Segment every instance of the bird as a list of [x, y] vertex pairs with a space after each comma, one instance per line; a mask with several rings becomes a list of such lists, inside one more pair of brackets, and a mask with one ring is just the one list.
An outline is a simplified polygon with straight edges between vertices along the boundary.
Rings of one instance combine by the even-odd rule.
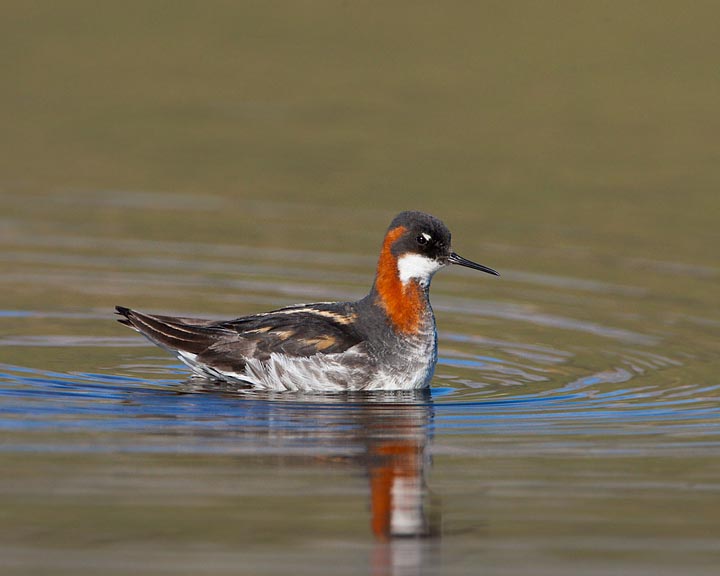
[[429, 295], [431, 280], [437, 271], [450, 265], [457, 265], [499, 276], [496, 270], [462, 257], [452, 250], [450, 231], [440, 219], [420, 211], [403, 211], [393, 219], [383, 239], [374, 281], [368, 294], [358, 301], [299, 304], [228, 320], [210, 320], [143, 313], [123, 306], [116, 306], [119, 322], [130, 327], [173, 355], [190, 368], [192, 376], [264, 391], [341, 392], [424, 389], [429, 387], [437, 361], [437, 329]]

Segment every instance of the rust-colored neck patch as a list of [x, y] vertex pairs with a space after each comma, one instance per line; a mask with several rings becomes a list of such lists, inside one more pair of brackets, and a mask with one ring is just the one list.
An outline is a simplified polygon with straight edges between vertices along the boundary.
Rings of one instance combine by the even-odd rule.
[[419, 328], [425, 308], [425, 299], [420, 286], [414, 282], [409, 282], [404, 286], [400, 280], [397, 263], [397, 257], [393, 255], [391, 249], [394, 242], [405, 233], [406, 227], [399, 226], [388, 231], [385, 237], [378, 265], [376, 281], [376, 289], [381, 304], [385, 310], [395, 330], [407, 334], [416, 333]]

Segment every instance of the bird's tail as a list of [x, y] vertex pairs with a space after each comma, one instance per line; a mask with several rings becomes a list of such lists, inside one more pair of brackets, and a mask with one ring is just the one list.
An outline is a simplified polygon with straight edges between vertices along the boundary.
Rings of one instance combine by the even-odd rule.
[[137, 331], [154, 343], [174, 353], [180, 351], [199, 354], [213, 344], [217, 335], [217, 331], [210, 328], [211, 321], [145, 314], [122, 306], [116, 306], [116, 313], [121, 316], [117, 321]]

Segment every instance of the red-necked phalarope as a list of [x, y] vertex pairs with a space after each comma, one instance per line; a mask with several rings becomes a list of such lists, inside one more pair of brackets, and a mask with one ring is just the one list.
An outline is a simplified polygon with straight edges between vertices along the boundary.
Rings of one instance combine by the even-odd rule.
[[118, 305], [116, 312], [124, 317], [118, 321], [141, 333], [152, 342], [174, 354], [197, 375], [212, 379], [249, 384], [259, 389], [307, 391], [406, 390], [429, 387], [437, 359], [437, 335], [434, 315], [429, 300], [430, 283], [435, 272], [448, 265], [455, 264], [497, 275], [495, 270], [465, 259], [451, 250], [451, 233], [440, 220], [423, 212], [407, 211], [399, 214], [392, 222], [384, 238], [374, 283], [368, 295], [357, 302], [343, 302], [302, 304], [226, 321], [216, 321], [145, 314]]

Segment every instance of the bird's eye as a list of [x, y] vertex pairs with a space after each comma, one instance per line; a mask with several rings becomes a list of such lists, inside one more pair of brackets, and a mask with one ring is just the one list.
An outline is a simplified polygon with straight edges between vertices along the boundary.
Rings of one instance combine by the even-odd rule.
[[417, 243], [422, 246], [427, 244], [431, 237], [427, 234], [423, 233], [419, 235], [418, 235], [416, 239]]

